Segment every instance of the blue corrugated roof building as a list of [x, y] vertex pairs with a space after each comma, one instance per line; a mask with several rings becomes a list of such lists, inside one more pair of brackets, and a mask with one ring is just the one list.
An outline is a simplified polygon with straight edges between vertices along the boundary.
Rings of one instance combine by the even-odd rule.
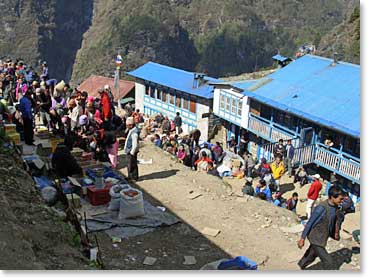
[[208, 99], [212, 99], [214, 87], [208, 83], [213, 83], [220, 82], [220, 80], [206, 76], [205, 75], [204, 79], [206, 83], [198, 87], [194, 87], [194, 79], [195, 73], [186, 71], [179, 69], [159, 64], [153, 62], [149, 62], [136, 69], [127, 73], [128, 75], [144, 80], [152, 82], [190, 94]]
[[277, 61], [283, 62], [289, 60], [290, 60], [290, 58], [283, 56], [279, 54], [275, 55], [271, 58]]
[[[253, 90], [249, 87], [244, 87], [239, 84], [233, 85], [244, 90], [244, 94], [261, 102], [282, 110], [287, 111], [301, 117], [320, 124], [340, 131], [355, 137], [360, 137], [360, 66], [353, 64], [341, 62], [333, 64], [333, 60], [313, 55], [306, 55], [289, 64], [289, 65], [273, 73], [262, 79], [258, 82], [265, 84]], [[259, 83], [252, 86], [257, 87]]]

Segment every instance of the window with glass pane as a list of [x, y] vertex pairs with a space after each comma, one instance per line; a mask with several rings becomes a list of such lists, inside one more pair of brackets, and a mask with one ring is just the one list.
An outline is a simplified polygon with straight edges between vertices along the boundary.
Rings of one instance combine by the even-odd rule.
[[189, 107], [189, 102], [187, 97], [182, 97], [182, 103], [183, 101], [182, 106], [182, 108], [187, 109], [188, 111]]
[[261, 107], [259, 102], [256, 101], [251, 99], [250, 102], [250, 112], [256, 115], [260, 116]]
[[176, 107], [177, 107], [181, 108], [181, 96], [180, 95], [176, 95], [176, 105], [175, 103]]
[[229, 97], [225, 97], [226, 101], [226, 111], [229, 112], [230, 112], [230, 98]]
[[155, 88], [154, 87], [150, 87], [150, 96], [151, 98], [155, 98]]
[[238, 101], [238, 104], [237, 115], [240, 116], [242, 115], [242, 101]]
[[224, 111], [225, 107], [225, 96], [221, 94], [220, 99], [220, 109], [223, 109]]
[[145, 94], [148, 95], [149, 95], [149, 88], [150, 88], [147, 84], [145, 87]]
[[190, 98], [190, 112], [195, 113], [196, 113], [196, 99], [192, 98]]
[[167, 102], [167, 93], [163, 91], [162, 92], [162, 100], [163, 102]]
[[162, 91], [161, 90], [157, 90], [157, 99], [162, 100]]
[[231, 110], [232, 114], [236, 114], [237, 108], [237, 103], [236, 99], [232, 98], [232, 103]]
[[169, 97], [169, 103], [173, 105], [175, 104], [174, 93], [172, 92], [170, 92]]
[[261, 105], [260, 103], [260, 116], [266, 119], [270, 120], [271, 118], [272, 112], [272, 108], [266, 105]]

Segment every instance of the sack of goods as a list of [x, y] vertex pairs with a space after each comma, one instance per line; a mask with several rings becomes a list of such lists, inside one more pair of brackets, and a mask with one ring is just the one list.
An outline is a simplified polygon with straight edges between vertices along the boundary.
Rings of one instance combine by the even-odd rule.
[[130, 187], [128, 184], [118, 184], [111, 187], [109, 193], [111, 197], [111, 200], [108, 207], [108, 210], [113, 211], [119, 211], [120, 207], [121, 194], [119, 193], [123, 190], [127, 190], [131, 188]]
[[135, 217], [144, 216], [145, 213], [144, 208], [144, 204], [142, 192], [138, 190], [132, 188], [128, 188], [130, 189], [123, 190], [119, 193], [121, 194], [120, 205], [119, 219], [125, 219]]

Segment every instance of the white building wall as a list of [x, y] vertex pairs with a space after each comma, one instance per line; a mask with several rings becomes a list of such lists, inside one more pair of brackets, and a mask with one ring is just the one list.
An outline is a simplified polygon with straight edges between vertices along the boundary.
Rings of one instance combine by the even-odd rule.
[[209, 119], [208, 117], [204, 118], [202, 118], [202, 115], [205, 113], [209, 113], [210, 108], [209, 107], [209, 106], [199, 103], [197, 103], [197, 108], [196, 112], [197, 118], [197, 129], [199, 129], [201, 133], [201, 138], [199, 139], [206, 141], [208, 140], [209, 126]]
[[248, 124], [249, 118], [250, 107], [249, 102], [250, 102], [248, 96], [244, 96], [242, 100], [242, 108], [241, 123], [241, 127], [245, 128], [246, 129], [248, 128]]
[[213, 113], [217, 115], [219, 115], [219, 111], [220, 95], [220, 90], [217, 88], [216, 87], [214, 91], [213, 108]]
[[144, 101], [145, 89], [145, 85], [141, 84], [136, 82], [135, 85], [135, 107], [141, 111], [139, 112], [144, 112]]
[[[208, 137], [209, 129], [209, 118], [202, 118], [203, 113], [209, 113], [210, 109], [209, 105], [205, 104], [197, 103], [196, 111], [195, 115], [191, 113], [184, 109], [182, 109], [175, 107], [176, 111], [180, 112], [181, 116], [183, 119], [183, 124], [182, 126], [183, 132], [187, 134], [194, 129], [191, 125], [197, 125], [197, 129], [201, 130], [201, 140], [207, 141]], [[172, 119], [176, 116], [175, 110], [166, 103], [161, 103], [160, 101], [150, 100], [148, 98], [147, 102], [144, 102], [145, 94], [145, 85], [139, 83], [135, 83], [135, 101], [136, 109], [140, 109], [141, 112], [144, 112], [144, 105], [148, 108], [153, 109]], [[206, 99], [204, 103], [209, 103]], [[194, 119], [196, 115], [196, 120]]]
[[[214, 97], [213, 112], [219, 117], [231, 122], [231, 123], [236, 122], [236, 124], [242, 127], [243, 128], [247, 129], [248, 125], [249, 111], [249, 105], [248, 103], [249, 101], [247, 96], [243, 96], [243, 94], [235, 92], [231, 89], [215, 88], [214, 93]], [[221, 91], [236, 97], [242, 100], [242, 106], [241, 121], [237, 122], [237, 120], [235, 117], [228, 113], [224, 113], [223, 111], [220, 111], [220, 93]]]

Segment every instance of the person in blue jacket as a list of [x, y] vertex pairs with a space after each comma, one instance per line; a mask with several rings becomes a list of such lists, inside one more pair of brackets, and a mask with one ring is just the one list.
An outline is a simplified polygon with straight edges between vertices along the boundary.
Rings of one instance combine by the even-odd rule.
[[24, 136], [25, 144], [29, 145], [33, 145], [33, 138], [34, 134], [33, 129], [33, 123], [32, 102], [32, 89], [28, 89], [25, 94], [20, 100], [19, 105], [20, 110], [22, 114], [23, 123], [24, 129]]
[[320, 258], [322, 263], [325, 265], [324, 269], [337, 269], [333, 257], [327, 252], [325, 248], [328, 242], [328, 238], [330, 237], [336, 240], [340, 240], [340, 233], [341, 225], [344, 219], [340, 207], [344, 197], [344, 194], [338, 186], [332, 186], [328, 192], [328, 199], [322, 202], [312, 210], [311, 216], [303, 231], [300, 239], [297, 243], [300, 249], [304, 246], [305, 240], [307, 237], [310, 243], [309, 247], [301, 259], [298, 264], [301, 269], [304, 269], [308, 266], [318, 257]]
[[255, 191], [257, 197], [261, 193], [265, 195], [266, 201], [271, 202], [272, 202], [272, 194], [270, 188], [266, 185], [266, 181], [262, 179], [261, 179], [258, 184]]

